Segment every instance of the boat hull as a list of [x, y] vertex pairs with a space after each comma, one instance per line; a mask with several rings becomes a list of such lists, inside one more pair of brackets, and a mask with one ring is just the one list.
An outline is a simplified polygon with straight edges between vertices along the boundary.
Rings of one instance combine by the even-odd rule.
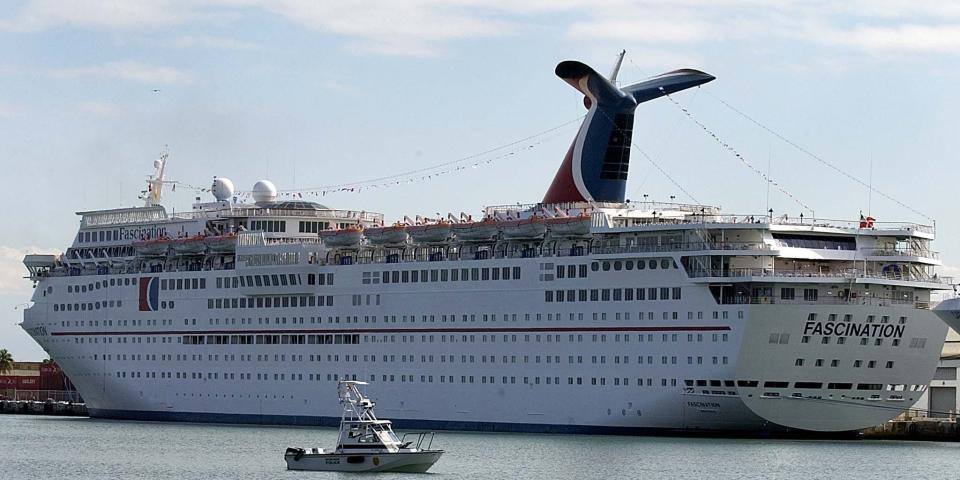
[[370, 454], [346, 454], [304, 453], [300, 455], [288, 451], [284, 456], [288, 469], [302, 471], [332, 471], [355, 472], [386, 472], [425, 473], [438, 461], [443, 452], [439, 450], [412, 452], [382, 453]]

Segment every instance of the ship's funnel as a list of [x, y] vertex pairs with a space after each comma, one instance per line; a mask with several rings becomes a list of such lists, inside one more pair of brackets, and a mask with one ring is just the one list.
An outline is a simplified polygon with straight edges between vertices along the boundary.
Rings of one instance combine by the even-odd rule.
[[637, 104], [712, 81], [715, 77], [694, 69], [682, 69], [663, 74], [623, 88], [618, 87], [586, 65], [577, 61], [563, 61], [556, 67], [555, 74], [585, 95], [584, 104], [589, 109], [576, 137], [544, 198], [542, 203], [558, 203], [583, 201], [624, 202], [629, 162], [634, 114]]

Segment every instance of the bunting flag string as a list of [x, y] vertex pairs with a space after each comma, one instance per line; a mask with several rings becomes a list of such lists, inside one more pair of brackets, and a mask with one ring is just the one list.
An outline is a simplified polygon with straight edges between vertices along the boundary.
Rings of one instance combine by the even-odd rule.
[[[368, 189], [381, 189], [430, 180], [441, 176], [453, 174], [492, 165], [496, 161], [521, 154], [537, 147], [559, 135], [564, 128], [580, 122], [585, 116], [581, 116], [577, 118], [556, 126], [496, 147], [449, 161], [400, 173], [346, 183], [307, 188], [279, 190], [277, 196], [285, 198], [321, 197], [336, 193], [358, 193]], [[211, 191], [211, 187], [202, 187], [177, 181], [176, 184], [194, 191], [207, 193]], [[237, 200], [244, 201], [252, 197], [252, 191], [244, 190], [234, 193]]]
[[843, 170], [787, 138], [771, 128], [761, 123], [717, 96], [708, 92], [706, 93], [729, 109], [741, 116], [758, 127], [766, 131], [775, 137], [825, 166], [894, 203], [930, 221], [935, 222], [933, 218], [881, 191], [877, 189], [870, 184]]
[[777, 188], [780, 192], [789, 198], [811, 214], [811, 216], [815, 216], [813, 210], [797, 197], [792, 194], [788, 191], [782, 185], [768, 177], [765, 173], [754, 166], [732, 146], [726, 142], [697, 119], [689, 110], [684, 107], [670, 95], [665, 92], [661, 87], [661, 92], [692, 121], [719, 144], [737, 158], [741, 163], [770, 184]]

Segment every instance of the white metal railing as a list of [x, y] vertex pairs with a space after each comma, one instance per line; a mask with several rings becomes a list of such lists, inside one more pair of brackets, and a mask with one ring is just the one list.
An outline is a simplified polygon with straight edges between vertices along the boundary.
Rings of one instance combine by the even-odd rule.
[[689, 273], [691, 278], [704, 278], [717, 277], [721, 278], [740, 277], [763, 277], [786, 278], [843, 278], [848, 279], [865, 278], [919, 282], [941, 284], [952, 284], [952, 277], [942, 277], [937, 275], [927, 276], [917, 275], [904, 272], [897, 274], [891, 273], [865, 272], [861, 270], [846, 271], [842, 272], [796, 271], [776, 271], [771, 269], [755, 268], [733, 268], [735, 269], [711, 270], [697, 270]]

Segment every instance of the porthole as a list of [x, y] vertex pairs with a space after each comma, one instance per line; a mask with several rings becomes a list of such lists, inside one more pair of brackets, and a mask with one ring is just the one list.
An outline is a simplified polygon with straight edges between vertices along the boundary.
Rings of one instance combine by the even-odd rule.
[[602, 263], [602, 268], [605, 272], [610, 270], [611, 266], [609, 261], [605, 261], [603, 262]]
[[657, 261], [654, 259], [652, 259], [648, 262], [650, 270], [651, 269], [656, 269], [657, 267]]
[[595, 272], [599, 270], [599, 262], [593, 262], [591, 265], [591, 270]]
[[660, 265], [662, 269], [667, 269], [671, 267], [671, 264], [672, 260], [670, 259], [666, 259], [666, 258], [661, 260]]
[[617, 271], [621, 271], [623, 267], [623, 262], [621, 261], [615, 261], [613, 264], [614, 270]]

